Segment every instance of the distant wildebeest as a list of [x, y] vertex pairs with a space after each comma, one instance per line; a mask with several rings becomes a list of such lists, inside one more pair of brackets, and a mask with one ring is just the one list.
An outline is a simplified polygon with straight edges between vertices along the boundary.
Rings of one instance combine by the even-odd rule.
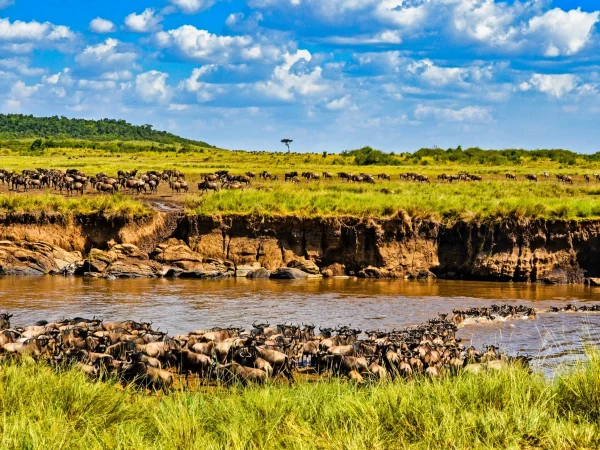
[[293, 171], [291, 172], [285, 173], [284, 181], [289, 181], [287, 180], [293, 181], [294, 178], [299, 176], [297, 171]]
[[527, 174], [526, 173], [525, 178], [530, 181], [537, 182], [538, 180], [538, 179], [537, 175], [533, 174]]

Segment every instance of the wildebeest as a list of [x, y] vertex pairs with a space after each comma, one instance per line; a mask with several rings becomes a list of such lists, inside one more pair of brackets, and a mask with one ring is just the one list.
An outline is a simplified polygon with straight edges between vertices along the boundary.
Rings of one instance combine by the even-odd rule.
[[212, 190], [216, 193], [219, 189], [219, 185], [215, 182], [211, 182], [204, 180], [206, 181], [199, 182], [198, 184], [198, 188], [202, 193], [206, 193], [209, 191], [207, 190]]
[[525, 178], [530, 181], [537, 182], [538, 180], [538, 179], [537, 175], [533, 174], [527, 174], [526, 173]]
[[298, 177], [298, 172], [296, 171], [291, 171], [293, 172], [289, 172], [285, 173], [284, 180], [285, 181], [292, 180], [297, 177]]

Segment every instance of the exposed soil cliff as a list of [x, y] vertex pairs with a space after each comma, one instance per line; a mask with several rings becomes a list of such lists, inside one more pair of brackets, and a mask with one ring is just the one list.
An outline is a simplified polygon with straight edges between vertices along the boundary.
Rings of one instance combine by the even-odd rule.
[[448, 278], [555, 283], [580, 283], [600, 277], [600, 221], [506, 221], [502, 223], [466, 223], [444, 224], [432, 221], [415, 221], [406, 216], [387, 219], [264, 217], [243, 216], [199, 217], [170, 212], [157, 214], [143, 223], [108, 220], [97, 217], [81, 217], [75, 223], [63, 224], [57, 221], [18, 223], [3, 221], [0, 229], [0, 274], [55, 273], [86, 273], [95, 276], [185, 276], [202, 278], [224, 276], [276, 277], [285, 278], [350, 275], [372, 278]]

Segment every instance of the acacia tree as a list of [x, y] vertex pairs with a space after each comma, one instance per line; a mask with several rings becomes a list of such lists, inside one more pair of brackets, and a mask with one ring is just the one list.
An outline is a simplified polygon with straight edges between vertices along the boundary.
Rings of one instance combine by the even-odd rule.
[[294, 142], [293, 141], [292, 139], [285, 138], [280, 141], [286, 145], [288, 149], [288, 153], [290, 153], [290, 143]]

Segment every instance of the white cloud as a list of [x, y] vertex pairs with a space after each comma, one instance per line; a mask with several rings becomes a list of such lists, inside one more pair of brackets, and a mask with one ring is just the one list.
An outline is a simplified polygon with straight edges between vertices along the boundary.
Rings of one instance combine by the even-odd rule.
[[135, 90], [142, 100], [148, 103], [167, 103], [172, 97], [172, 89], [167, 85], [166, 81], [170, 74], [153, 70], [137, 75], [135, 82]]
[[[381, 0], [377, 5], [375, 9], [375, 16], [382, 21], [404, 28], [412, 28], [423, 24], [428, 14], [427, 4], [425, 3], [416, 6], [412, 6], [409, 2], [405, 2], [405, 0]], [[356, 2], [360, 4], [362, 2], [358, 1]]]
[[39, 90], [42, 85], [38, 84], [36, 85], [26, 85], [23, 81], [19, 80], [13, 84], [11, 88], [5, 101], [4, 106], [7, 110], [12, 111], [17, 111], [23, 106], [23, 102], [27, 100], [34, 94]]
[[207, 65], [201, 68], [195, 68], [192, 72], [191, 76], [183, 81], [180, 85], [179, 88], [187, 92], [192, 93], [195, 95], [197, 101], [201, 103], [207, 102], [213, 100], [216, 96], [225, 93], [225, 87], [201, 81], [201, 78], [215, 69], [216, 65]]
[[437, 66], [429, 59], [419, 61], [415, 62], [408, 66], [408, 71], [415, 74], [419, 74], [423, 80], [432, 85], [443, 86], [448, 84], [462, 82], [466, 76], [467, 72], [466, 69], [454, 67], [443, 67]]
[[227, 18], [225, 22], [225, 24], [229, 27], [231, 27], [235, 25], [244, 19], [245, 16], [244, 13], [239, 12], [237, 13], [231, 13]]
[[184, 104], [177, 104], [173, 103], [169, 105], [168, 110], [169, 111], [173, 111], [180, 112], [189, 109], [190, 105]]
[[352, 102], [351, 96], [352, 95], [348, 94], [340, 98], [334, 100], [326, 104], [326, 108], [332, 111], [335, 111], [347, 109], [356, 109], [356, 106]]
[[103, 73], [101, 76], [102, 79], [116, 81], [125, 80], [129, 80], [133, 78], [133, 76], [132, 72], [127, 70], [122, 70], [124, 71], [115, 71]]
[[415, 117], [419, 119], [432, 118], [440, 121], [449, 122], [489, 122], [493, 121], [490, 111], [486, 108], [478, 106], [467, 106], [460, 109], [443, 108], [419, 104], [415, 109]]
[[70, 69], [65, 67], [61, 72], [51, 75], [42, 77], [42, 81], [44, 85], [62, 85], [71, 86], [73, 83], [70, 73]]
[[496, 3], [495, 0], [459, 0], [454, 2], [450, 1], [446, 3], [455, 3], [452, 13], [452, 21], [454, 29], [458, 32], [472, 39], [485, 42], [490, 44], [501, 45], [512, 44], [512, 38], [516, 31], [511, 25], [518, 14], [517, 8], [522, 7], [518, 2], [514, 7], [506, 3]]
[[55, 25], [49, 22], [40, 23], [36, 21], [26, 22], [18, 20], [11, 23], [9, 19], [4, 18], [0, 20], [0, 42], [8, 43], [2, 47], [8, 51], [16, 53], [27, 53], [32, 51], [36, 48], [54, 48], [63, 49], [65, 45], [71, 43], [75, 38], [75, 34], [68, 27], [61, 25]]
[[159, 29], [159, 24], [163, 19], [162, 15], [158, 14], [154, 8], [146, 8], [141, 14], [131, 13], [125, 19], [125, 25], [128, 30], [133, 32], [144, 33], [153, 32]]
[[[445, 39], [451, 38], [459, 42], [470, 41], [503, 52], [537, 53], [549, 57], [577, 54], [590, 42], [594, 33], [594, 25], [599, 22], [600, 12], [583, 12], [580, 8], [567, 11], [557, 8], [547, 10], [551, 0], [329, 0], [251, 0], [250, 5], [257, 8], [274, 10], [280, 12], [279, 16], [298, 20], [298, 24], [319, 22], [347, 29], [348, 24], [360, 23], [364, 34], [351, 36], [331, 36], [322, 40], [344, 45], [364, 43], [382, 43], [391, 41], [382, 36], [378, 40], [377, 36], [389, 30], [396, 33], [394, 37], [396, 43], [401, 35], [404, 40], [433, 33]], [[281, 27], [288, 23], [280, 19]]]
[[34, 85], [30, 86], [26, 85], [23, 81], [17, 81], [12, 87], [10, 93], [11, 97], [18, 98], [22, 99], [31, 97], [35, 92], [37, 92], [41, 85]]
[[555, 8], [540, 16], [532, 18], [529, 22], [527, 33], [537, 35], [542, 39], [542, 43], [545, 47], [545, 55], [549, 57], [554, 57], [562, 55], [572, 55], [580, 52], [589, 41], [591, 37], [594, 26], [598, 22], [600, 14], [598, 11], [591, 13], [583, 12], [579, 9], [573, 10], [566, 12], [558, 8]]
[[93, 32], [101, 34], [111, 33], [116, 31], [116, 27], [114, 23], [109, 20], [104, 19], [99, 16], [91, 21], [89, 25], [89, 29]]
[[318, 67], [300, 72], [293, 70], [294, 66], [298, 63], [311, 61], [312, 56], [308, 50], [299, 50], [294, 54], [286, 53], [284, 56], [284, 63], [276, 67], [270, 80], [264, 83], [257, 83], [254, 88], [260, 93], [268, 97], [272, 97], [282, 100], [288, 101], [294, 99], [296, 94], [303, 96], [310, 96], [322, 93], [328, 89], [328, 85], [322, 77], [322, 68]]
[[14, 0], [0, 0], [0, 9], [3, 9], [14, 4]]
[[26, 58], [19, 57], [15, 58], [0, 59], [0, 68], [13, 71], [21, 75], [26, 76], [40, 76], [44, 74], [47, 70], [40, 68], [36, 68], [30, 67], [30, 61]]
[[398, 30], [386, 30], [379, 33], [368, 35], [340, 36], [334, 36], [324, 39], [324, 41], [336, 44], [345, 45], [366, 45], [389, 44], [399, 44], [403, 41]]
[[521, 84], [521, 90], [526, 91], [532, 88], [536, 89], [540, 92], [544, 93], [556, 98], [560, 98], [576, 89], [579, 80], [578, 77], [572, 74], [551, 74], [534, 74], [528, 82]]
[[108, 38], [102, 43], [88, 46], [79, 54], [74, 58], [80, 65], [86, 67], [95, 67], [107, 70], [119, 68], [127, 69], [133, 66], [137, 58], [137, 54], [131, 51], [121, 51], [122, 44], [116, 39]]
[[113, 90], [117, 88], [117, 84], [115, 81], [107, 80], [95, 80], [79, 79], [78, 82], [78, 88], [83, 89], [95, 91], [108, 91]]
[[451, 84], [457, 84], [469, 82], [478, 82], [486, 80], [491, 80], [493, 76], [493, 67], [490, 65], [485, 66], [481, 65], [475, 65], [468, 67], [444, 67], [436, 65], [432, 60], [428, 59], [412, 62], [407, 66], [407, 70], [411, 73], [416, 75], [425, 82], [433, 86], [443, 86]]
[[190, 25], [185, 25], [176, 29], [157, 33], [155, 37], [158, 45], [164, 48], [172, 48], [186, 58], [202, 62], [223, 64], [238, 61], [250, 61], [265, 62], [265, 60], [273, 60], [279, 53], [275, 47], [256, 44], [251, 36], [226, 36], [213, 34], [205, 30], [198, 29]]
[[172, 4], [176, 6], [183, 12], [187, 14], [194, 14], [198, 12], [203, 11], [209, 8], [215, 4], [219, 0], [169, 0]]

